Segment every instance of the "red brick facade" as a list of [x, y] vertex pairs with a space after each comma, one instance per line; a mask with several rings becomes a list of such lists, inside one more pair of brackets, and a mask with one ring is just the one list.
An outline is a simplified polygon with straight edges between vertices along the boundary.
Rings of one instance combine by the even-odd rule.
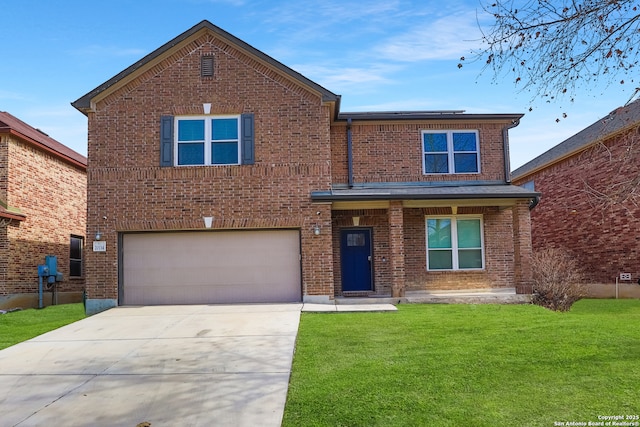
[[[38, 301], [35, 297], [38, 291], [38, 276], [37, 265], [45, 263], [45, 255], [57, 256], [58, 269], [63, 275], [63, 281], [55, 284], [61, 301], [72, 293], [78, 301], [84, 288], [84, 277], [70, 278], [70, 242], [71, 236], [84, 238], [86, 222], [86, 172], [82, 163], [84, 158], [76, 153], [73, 160], [48, 148], [49, 139], [43, 136], [42, 141], [32, 139], [29, 134], [22, 134], [23, 128], [35, 138], [40, 138], [38, 132], [3, 112], [0, 121], [7, 122], [5, 127], [0, 126], [0, 200], [8, 206], [19, 210], [18, 218], [3, 217], [0, 213], [0, 306], [32, 306]], [[15, 123], [18, 129], [11, 127]]]
[[[302, 299], [328, 301], [341, 294], [340, 230], [354, 227], [353, 216], [361, 218], [358, 227], [372, 229], [375, 295], [400, 295], [407, 289], [514, 287], [516, 278], [514, 246], [526, 246], [526, 239], [514, 240], [514, 224], [524, 230], [528, 225], [528, 215], [512, 216], [512, 209], [520, 204], [515, 196], [498, 202], [490, 198], [477, 202], [443, 200], [416, 208], [402, 200], [356, 203], [351, 207], [328, 201], [313, 200], [313, 192], [328, 192], [349, 182], [346, 115], [338, 115], [339, 98], [204, 21], [96, 92], [90, 93], [73, 104], [89, 118], [88, 208], [87, 233], [91, 236], [100, 230], [107, 245], [106, 252], [87, 252], [86, 259], [87, 293], [90, 300], [117, 303], [120, 279], [119, 236], [126, 232], [143, 231], [195, 230], [204, 228], [202, 216], [213, 217], [212, 229], [267, 229], [290, 228], [301, 230]], [[353, 182], [370, 183], [486, 182], [505, 184], [503, 132], [513, 118], [460, 115], [446, 119], [359, 120], [353, 124]], [[219, 166], [160, 167], [159, 125], [161, 116], [203, 115], [203, 104], [211, 104], [211, 114], [253, 114], [255, 118], [255, 162], [251, 164]], [[486, 269], [478, 272], [442, 272], [426, 275], [425, 215], [438, 209], [450, 215], [452, 211], [484, 215]], [[479, 131], [481, 173], [438, 176], [422, 174], [421, 129], [470, 129]], [[200, 77], [201, 56], [214, 55], [214, 77]]]
[[[640, 236], [636, 222], [640, 215], [640, 206], [636, 195], [640, 168], [640, 152], [638, 144], [640, 129], [637, 121], [625, 123], [625, 129], [612, 135], [599, 134], [597, 139], [586, 139], [581, 147], [569, 156], [544, 165], [536, 170], [517, 177], [516, 184], [522, 185], [531, 181], [542, 195], [540, 202], [531, 212], [533, 251], [552, 247], [565, 249], [577, 259], [586, 274], [586, 279], [589, 283], [613, 284], [621, 272], [632, 273], [634, 284], [640, 277]], [[629, 109], [638, 109], [636, 105]]]

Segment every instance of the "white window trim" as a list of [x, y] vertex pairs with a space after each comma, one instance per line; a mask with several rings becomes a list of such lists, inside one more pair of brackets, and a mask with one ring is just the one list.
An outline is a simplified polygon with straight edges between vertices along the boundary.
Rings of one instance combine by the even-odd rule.
[[[485, 253], [484, 230], [484, 223], [482, 215], [430, 215], [425, 217], [425, 224], [426, 262], [427, 270], [436, 272], [437, 271], [483, 271], [485, 268]], [[429, 265], [429, 239], [428, 220], [431, 219], [447, 219], [451, 220], [452, 246], [452, 269], [431, 269]], [[479, 219], [480, 221], [481, 254], [482, 266], [481, 268], [459, 268], [457, 220], [459, 219]]]
[[[174, 117], [174, 139], [173, 150], [174, 166], [181, 167], [206, 166], [218, 166], [241, 165], [241, 148], [242, 144], [241, 137], [241, 115], [197, 115], [195, 116], [178, 116]], [[227, 119], [232, 118], [237, 119], [238, 131], [238, 140], [220, 140], [215, 142], [224, 142], [237, 141], [238, 151], [238, 163], [233, 163], [223, 164], [211, 163], [211, 147], [213, 142], [212, 135], [212, 128], [211, 121], [214, 119]], [[205, 133], [204, 148], [204, 164], [186, 164], [182, 165], [178, 163], [178, 148], [181, 143], [195, 143], [200, 141], [189, 141], [179, 142], [178, 137], [178, 123], [182, 120], [204, 120], [205, 126], [204, 135]]]
[[[422, 156], [422, 167], [423, 175], [454, 175], [469, 174], [476, 175], [481, 173], [480, 148], [479, 130], [456, 129], [451, 130], [422, 130], [420, 136], [420, 145]], [[424, 134], [446, 134], [447, 140], [448, 173], [426, 172], [425, 156], [427, 153], [424, 149]], [[474, 133], [476, 137], [476, 151], [460, 151], [455, 153], [472, 153], [476, 154], [477, 168], [477, 172], [455, 172], [455, 166], [453, 144], [453, 133]], [[440, 153], [444, 154], [444, 152], [428, 152], [431, 153]]]

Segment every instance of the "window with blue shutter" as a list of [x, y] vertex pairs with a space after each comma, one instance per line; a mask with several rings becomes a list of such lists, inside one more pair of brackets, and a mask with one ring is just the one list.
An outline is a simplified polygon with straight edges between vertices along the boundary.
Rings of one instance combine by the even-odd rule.
[[243, 114], [231, 116], [183, 116], [179, 117], [163, 116], [161, 120], [161, 166], [219, 165], [254, 164], [254, 114]]

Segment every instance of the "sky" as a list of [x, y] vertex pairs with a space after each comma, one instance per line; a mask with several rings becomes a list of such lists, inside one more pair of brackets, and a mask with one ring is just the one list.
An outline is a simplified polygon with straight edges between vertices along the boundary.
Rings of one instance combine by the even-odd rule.
[[628, 101], [633, 92], [633, 87], [604, 81], [598, 86], [583, 89], [576, 94], [574, 103], [564, 98], [549, 103], [521, 90], [515, 82], [515, 76], [507, 73], [497, 76], [482, 70], [482, 63], [469, 63], [458, 69], [459, 58], [481, 46], [479, 23], [487, 22], [479, 0], [366, 0], [116, 0], [102, 1], [0, 0], [0, 111], [6, 111], [82, 154], [87, 155], [87, 118], [70, 104], [165, 43], [205, 19], [331, 91], [342, 96], [341, 112], [459, 110], [469, 113], [524, 113], [520, 125], [510, 131], [511, 166], [515, 169], [593, 123]]

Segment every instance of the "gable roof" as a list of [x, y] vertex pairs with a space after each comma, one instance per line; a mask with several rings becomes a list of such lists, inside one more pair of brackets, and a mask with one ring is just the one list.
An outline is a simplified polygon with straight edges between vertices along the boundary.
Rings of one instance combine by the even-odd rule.
[[[153, 61], [183, 42], [201, 31], [209, 31], [228, 43], [237, 47], [262, 62], [284, 74], [321, 95], [324, 102], [335, 102], [339, 105], [340, 97], [288, 67], [206, 20], [204, 20], [193, 27], [163, 45], [88, 93], [70, 104], [86, 115], [91, 108], [91, 100], [106, 90], [116, 85], [138, 70], [143, 69]], [[336, 106], [336, 111], [340, 110]]]
[[577, 153], [587, 148], [629, 128], [640, 123], [640, 99], [623, 106], [615, 109], [604, 118], [597, 121], [591, 125], [540, 155], [512, 172], [512, 180], [516, 180], [547, 167]]
[[55, 156], [66, 162], [85, 170], [87, 166], [87, 158], [45, 134], [41, 130], [36, 129], [7, 112], [0, 111], [0, 134], [10, 134]]

